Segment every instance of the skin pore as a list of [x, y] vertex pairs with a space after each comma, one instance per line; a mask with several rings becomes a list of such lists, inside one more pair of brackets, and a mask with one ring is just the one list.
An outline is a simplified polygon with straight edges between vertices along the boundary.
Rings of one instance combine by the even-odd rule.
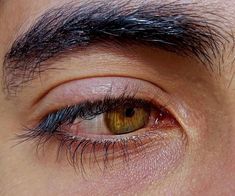
[[[173, 29], [183, 21], [188, 20], [188, 15], [193, 14], [209, 26], [214, 31], [207, 31], [205, 35], [216, 33], [209, 40], [209, 45], [216, 44], [214, 48], [208, 50], [201, 59], [183, 47], [190, 39], [179, 48], [180, 42], [175, 45], [178, 51], [154, 45], [159, 42], [154, 39], [154, 44], [148, 44], [149, 40], [142, 42], [147, 35], [139, 34], [134, 43], [125, 42], [131, 37], [119, 40], [119, 33], [106, 30], [105, 39], [90, 44], [67, 48], [67, 52], [52, 56], [38, 65], [45, 65], [34, 73], [28, 81], [24, 81], [19, 87], [11, 84], [19, 84], [11, 81], [18, 75], [17, 81], [26, 73], [32, 73], [31, 67], [36, 66], [34, 59], [40, 52], [47, 51], [51, 43], [47, 39], [36, 40], [35, 46], [48, 46], [42, 50], [31, 48], [24, 59], [22, 54], [7, 59], [9, 53], [15, 40], [19, 41], [38, 19], [43, 14], [51, 8], [57, 8], [69, 2], [65, 0], [58, 1], [54, 0], [0, 0], [0, 59], [2, 88], [0, 95], [0, 195], [134, 195], [233, 195], [235, 191], [235, 84], [234, 76], [235, 70], [234, 62], [235, 3], [231, 0], [203, 1], [175, 1], [182, 6], [179, 10], [186, 10], [183, 20], [176, 16], [179, 21], [171, 24]], [[54, 138], [37, 150], [37, 140], [33, 139], [17, 145], [16, 135], [22, 135], [25, 130], [25, 126], [33, 128], [47, 115], [65, 107], [79, 104], [82, 100], [95, 99], [106, 96], [107, 92], [114, 96], [120, 97], [125, 90], [127, 95], [134, 93], [135, 97], [156, 102], [171, 114], [167, 119], [173, 117], [178, 122], [169, 128], [163, 127], [149, 140], [142, 141], [145, 145], [135, 152], [131, 143], [128, 150], [129, 155], [128, 160], [121, 158], [124, 153], [117, 147], [117, 152], [113, 155], [107, 149], [112, 167], [107, 166], [101, 161], [103, 153], [102, 146], [96, 154], [99, 164], [89, 164], [89, 156], [93, 157], [91, 162], [95, 162], [93, 155], [89, 155], [90, 149], [86, 148], [83, 166], [85, 171], [81, 171], [80, 166], [71, 166], [67, 159], [65, 149], [62, 150], [57, 160], [57, 153], [59, 142]], [[123, 7], [131, 8], [141, 6], [141, 1], [133, 0]], [[79, 6], [99, 1], [81, 1], [73, 1], [73, 5]], [[149, 3], [160, 5], [164, 3], [166, 8], [170, 8], [165, 1], [153, 0]], [[19, 72], [16, 65], [28, 65], [26, 72]], [[167, 21], [172, 14], [167, 15], [170, 10], [166, 9]], [[68, 34], [63, 30], [63, 34], [69, 40]], [[170, 36], [167, 42], [174, 41], [177, 36], [172, 40]], [[138, 26], [142, 21], [135, 15], [138, 20]], [[210, 42], [212, 38], [220, 41]], [[98, 2], [105, 5], [105, 0]], [[13, 68], [6, 71], [6, 66]], [[205, 58], [205, 54], [209, 57], [210, 61]], [[28, 51], [26, 46], [22, 52]], [[15, 48], [21, 49], [22, 44]], [[138, 134], [147, 131], [143, 129]], [[194, 9], [201, 13], [194, 13]], [[190, 28], [190, 24], [184, 28]], [[110, 30], [115, 27], [111, 25]], [[166, 38], [165, 33], [162, 39]], [[199, 18], [201, 14], [204, 18]]]

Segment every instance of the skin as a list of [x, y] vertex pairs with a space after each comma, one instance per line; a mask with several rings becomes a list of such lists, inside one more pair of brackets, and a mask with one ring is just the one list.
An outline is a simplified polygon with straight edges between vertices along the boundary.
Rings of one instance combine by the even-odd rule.
[[[0, 177], [0, 195], [115, 195], [234, 195], [235, 189], [235, 82], [233, 78], [235, 71], [234, 59], [235, 51], [231, 52], [232, 42], [228, 42], [223, 54], [225, 57], [222, 67], [221, 75], [216, 73], [210, 74], [198, 61], [166, 52], [141, 46], [133, 46], [132, 50], [122, 48], [110, 50], [101, 45], [94, 46], [78, 54], [74, 54], [69, 58], [54, 63], [55, 67], [62, 68], [66, 65], [66, 71], [52, 70], [42, 75], [40, 79], [36, 79], [25, 88], [18, 96], [11, 100], [7, 99], [4, 90], [0, 91]], [[159, 171], [150, 171], [157, 173], [146, 180], [142, 179], [145, 163], [140, 162], [138, 170], [133, 167], [129, 170], [123, 169], [120, 162], [102, 176], [95, 167], [89, 172], [91, 176], [86, 181], [80, 173], [76, 173], [72, 167], [64, 160], [56, 162], [53, 154], [55, 150], [52, 143], [48, 151], [43, 155], [36, 156], [32, 148], [34, 142], [28, 142], [12, 147], [15, 143], [14, 136], [22, 132], [22, 125], [30, 119], [34, 113], [52, 102], [57, 102], [55, 98], [45, 97], [43, 104], [32, 104], [51, 89], [57, 88], [58, 92], [62, 91], [61, 85], [67, 82], [84, 78], [111, 75], [136, 78], [148, 81], [159, 86], [163, 86], [170, 94], [173, 100], [169, 107], [175, 118], [179, 121], [186, 136], [187, 142], [180, 140], [174, 144], [175, 157], [165, 158], [153, 148], [156, 157], [160, 156], [159, 167], [163, 164], [168, 169], [166, 173]], [[4, 57], [12, 42], [20, 32], [24, 32], [34, 19], [51, 6], [61, 4], [67, 1], [43, 0], [34, 1], [30, 0], [9, 0], [0, 2], [0, 66], [3, 66]], [[231, 0], [223, 0], [211, 1], [199, 1], [203, 4], [212, 3], [215, 10], [228, 21], [232, 32], [235, 33], [235, 2]], [[126, 182], [136, 180], [130, 171], [140, 172], [139, 176], [141, 183], [128, 187], [122, 184], [122, 179]], [[139, 163], [138, 157], [129, 164]], [[179, 137], [173, 134], [174, 142]], [[127, 172], [125, 177], [123, 174], [122, 169]], [[66, 98], [67, 103], [73, 99]], [[215, 59], [214, 64], [219, 64]]]

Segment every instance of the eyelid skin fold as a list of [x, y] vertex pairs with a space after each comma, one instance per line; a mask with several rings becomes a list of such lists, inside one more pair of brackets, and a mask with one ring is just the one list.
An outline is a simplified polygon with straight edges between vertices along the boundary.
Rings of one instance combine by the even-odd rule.
[[156, 85], [146, 81], [133, 78], [123, 77], [98, 77], [94, 78], [90, 78], [79, 80], [71, 81], [60, 85], [56, 87], [49, 92], [35, 104], [32, 113], [32, 117], [38, 120], [38, 116], [46, 115], [45, 111], [48, 112], [52, 112], [60, 108], [66, 107], [74, 104], [86, 101], [86, 100], [93, 101], [107, 97], [120, 97], [125, 94], [125, 95], [130, 97], [134, 96], [138, 96], [138, 98], [143, 98], [149, 101], [155, 100], [156, 104], [160, 106], [165, 107], [171, 102], [169, 95], [161, 87], [157, 87]]

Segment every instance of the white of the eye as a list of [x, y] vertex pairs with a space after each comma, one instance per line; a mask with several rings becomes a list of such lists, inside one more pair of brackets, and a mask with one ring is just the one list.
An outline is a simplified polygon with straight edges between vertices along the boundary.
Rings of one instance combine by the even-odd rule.
[[84, 134], [88, 134], [103, 135], [110, 134], [110, 132], [107, 126], [106, 125], [104, 118], [104, 114], [101, 114], [90, 120], [83, 120], [79, 118], [76, 119], [73, 124], [70, 128], [70, 130], [73, 134], [77, 134], [81, 133]]

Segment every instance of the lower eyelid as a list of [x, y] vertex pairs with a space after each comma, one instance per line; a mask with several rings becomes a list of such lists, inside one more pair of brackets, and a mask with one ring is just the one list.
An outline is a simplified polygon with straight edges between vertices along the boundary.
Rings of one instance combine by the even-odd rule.
[[[184, 155], [185, 151], [186, 140], [184, 138], [184, 134], [180, 128], [176, 128], [166, 132], [164, 131], [153, 132], [149, 135], [143, 136], [135, 145], [133, 142], [128, 144], [118, 143], [122, 140], [116, 141], [116, 146], [112, 143], [108, 146], [107, 139], [105, 143], [96, 143], [94, 152], [94, 143], [84, 140], [83, 144], [77, 150], [78, 143], [73, 143], [71, 147], [67, 146], [67, 150], [61, 151], [58, 155], [58, 148], [61, 147], [61, 143], [56, 140], [54, 145], [49, 144], [44, 146], [45, 151], [43, 155], [53, 162], [56, 156], [58, 162], [66, 167], [67, 167], [67, 158], [70, 164], [75, 168], [79, 175], [85, 175], [87, 180], [98, 180], [100, 176], [104, 180], [110, 179], [104, 184], [109, 185], [111, 182], [116, 184], [115, 188], [122, 188], [127, 182], [131, 183], [129, 185], [135, 186], [136, 182], [138, 185], [141, 178], [142, 185], [161, 180], [166, 175], [175, 169], [180, 163]], [[104, 148], [108, 148], [107, 152]], [[68, 155], [69, 152], [72, 156]], [[130, 178], [132, 182], [129, 182]], [[68, 148], [70, 148], [68, 152]]]
[[[148, 151], [152, 148], [158, 146], [159, 150], [162, 150], [174, 140], [178, 140], [184, 143], [184, 133], [180, 127], [175, 127], [167, 130], [161, 129], [153, 130], [143, 129], [140, 131], [122, 135], [97, 136], [92, 136], [82, 135], [76, 136], [61, 132], [57, 135], [51, 136], [49, 135], [43, 138], [39, 146], [44, 145], [43, 149], [47, 149], [50, 153], [52, 151], [46, 148], [47, 144], [54, 140], [55, 145], [52, 146], [60, 148], [64, 146], [66, 152], [56, 150], [57, 156], [64, 160], [66, 156], [70, 163], [73, 163], [73, 166], [80, 170], [85, 165], [86, 161], [92, 162], [96, 165], [98, 160], [102, 161], [97, 165], [104, 164], [104, 158], [108, 159], [106, 160], [116, 161], [116, 159], [123, 160], [128, 157], [129, 158], [134, 157], [142, 153], [144, 155], [146, 150]], [[104, 152], [108, 153], [106, 157], [104, 157]], [[75, 160], [74, 156], [78, 156]], [[93, 150], [95, 145], [95, 151]], [[81, 166], [81, 161], [83, 162]], [[43, 141], [47, 141], [44, 143]], [[70, 156], [67, 155], [70, 154]]]

